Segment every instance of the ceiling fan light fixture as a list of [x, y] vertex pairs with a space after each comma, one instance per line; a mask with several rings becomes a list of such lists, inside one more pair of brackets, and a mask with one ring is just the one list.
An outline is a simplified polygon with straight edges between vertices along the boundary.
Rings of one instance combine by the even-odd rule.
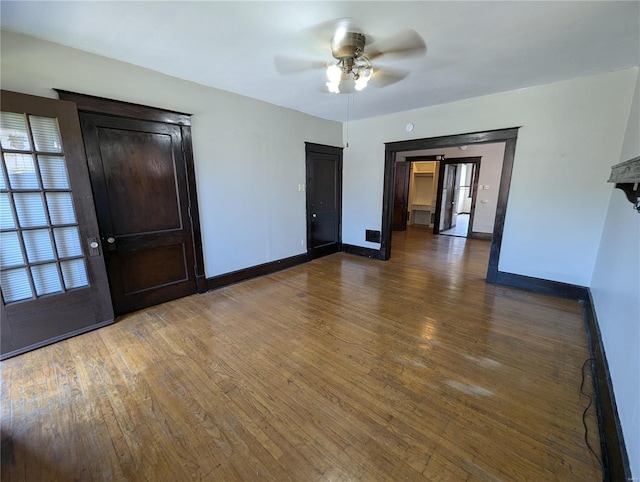
[[339, 82], [326, 82], [326, 85], [328, 89], [329, 93], [340, 93], [339, 86]]
[[367, 76], [358, 76], [358, 78], [355, 78], [354, 86], [356, 91], [362, 91], [367, 85], [370, 78], [370, 76], [366, 77]]
[[336, 64], [331, 64], [327, 69], [327, 77], [329, 82], [327, 83], [339, 84], [342, 74], [342, 69]]

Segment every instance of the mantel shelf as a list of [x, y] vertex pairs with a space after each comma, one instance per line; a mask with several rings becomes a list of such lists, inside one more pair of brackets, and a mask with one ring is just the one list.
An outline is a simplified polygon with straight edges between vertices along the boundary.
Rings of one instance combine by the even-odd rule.
[[640, 156], [612, 166], [612, 170], [608, 182], [615, 183], [615, 187], [622, 190], [625, 194], [628, 200], [633, 204], [635, 209], [640, 213]]

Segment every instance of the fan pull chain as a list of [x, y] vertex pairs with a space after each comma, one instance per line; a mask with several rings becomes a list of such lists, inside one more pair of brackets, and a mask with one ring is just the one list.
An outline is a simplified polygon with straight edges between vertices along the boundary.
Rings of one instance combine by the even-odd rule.
[[347, 105], [346, 128], [345, 127], [346, 134], [346, 139], [345, 148], [349, 148], [349, 131], [350, 113], [355, 107], [355, 100], [354, 93], [350, 92], [347, 96]]

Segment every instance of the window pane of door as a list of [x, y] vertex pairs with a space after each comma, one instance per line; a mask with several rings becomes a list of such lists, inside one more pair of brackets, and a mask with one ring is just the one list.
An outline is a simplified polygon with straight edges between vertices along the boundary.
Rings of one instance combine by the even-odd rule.
[[58, 156], [38, 156], [38, 161], [42, 178], [43, 186], [46, 189], [69, 189], [68, 178], [64, 157]]
[[76, 220], [72, 202], [71, 193], [54, 193], [48, 192], [46, 195], [52, 224], [56, 225], [65, 224], [75, 224]]
[[33, 266], [31, 270], [37, 295], [40, 296], [53, 293], [60, 292], [62, 291], [60, 280], [57, 267], [55, 263]]
[[16, 113], [2, 112], [0, 115], [0, 143], [3, 149], [18, 150], [30, 151], [31, 149], [25, 119], [23, 115]]
[[54, 260], [53, 247], [48, 229], [40, 229], [36, 230], [22, 231], [25, 248], [29, 262], [34, 263]]
[[8, 193], [0, 193], [0, 229], [11, 229], [15, 228], [15, 224], [11, 207], [11, 205]]
[[54, 234], [57, 251], [60, 258], [72, 257], [77, 256], [81, 256], [82, 252], [79, 237], [78, 228], [74, 226], [72, 227], [58, 228], [54, 228]]
[[18, 217], [19, 224], [22, 228], [47, 226], [47, 220], [44, 208], [42, 197], [40, 193], [14, 193], [13, 197]]
[[4, 232], [0, 233], [0, 264], [4, 269], [12, 266], [19, 266], [24, 264], [24, 257], [19, 242], [18, 234], [15, 230], [11, 232]]
[[77, 288], [87, 286], [88, 284], [84, 260], [80, 259], [73, 259], [75, 260], [63, 261], [61, 265], [64, 281], [66, 289]]
[[30, 286], [26, 268], [18, 268], [20, 269], [4, 270], [0, 272], [0, 281], [2, 288], [2, 292], [5, 303], [19, 301], [33, 297], [31, 286]]
[[30, 123], [36, 150], [42, 152], [61, 152], [62, 145], [58, 128], [57, 119], [34, 116], [30, 116]]
[[39, 187], [34, 160], [32, 154], [10, 153], [5, 153], [4, 157], [9, 178], [10, 185], [12, 189], [39, 189]]

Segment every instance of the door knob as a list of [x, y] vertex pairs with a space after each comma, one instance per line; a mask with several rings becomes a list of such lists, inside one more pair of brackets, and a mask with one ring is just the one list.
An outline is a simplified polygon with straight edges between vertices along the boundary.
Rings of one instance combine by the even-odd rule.
[[313, 213], [312, 216], [314, 218], [316, 218], [317, 217], [316, 213]]
[[89, 256], [99, 256], [100, 254], [99, 248], [99, 244], [97, 240], [98, 239], [93, 237], [87, 239], [88, 244], [89, 248]]
[[111, 244], [115, 243], [115, 238], [113, 237], [108, 237], [107, 240], [108, 243]]

